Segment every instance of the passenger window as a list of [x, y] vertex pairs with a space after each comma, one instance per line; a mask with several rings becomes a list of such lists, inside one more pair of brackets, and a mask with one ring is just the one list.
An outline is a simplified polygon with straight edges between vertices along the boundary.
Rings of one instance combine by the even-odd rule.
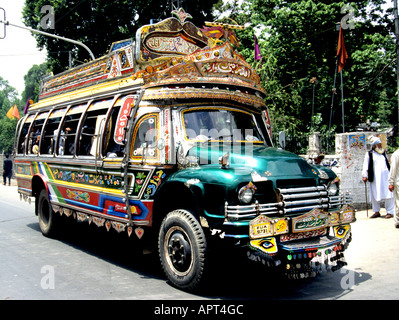
[[44, 112], [46, 113], [39, 114], [33, 123], [29, 136], [28, 143], [28, 154], [38, 154], [39, 152], [39, 147], [41, 138], [41, 134], [46, 117], [47, 119], [48, 112]]
[[57, 153], [59, 155], [73, 155], [75, 152], [75, 144], [76, 132], [82, 112], [84, 112], [86, 105], [82, 105], [76, 106], [70, 108], [65, 117], [61, 130], [59, 134], [58, 148]]
[[98, 151], [99, 153], [100, 144], [100, 136], [102, 129], [105, 124], [106, 118], [106, 114], [108, 110], [111, 101], [104, 101], [95, 103], [89, 108], [84, 120], [82, 124], [81, 131], [79, 138], [79, 146], [78, 155], [91, 156], [95, 156]]
[[133, 159], [140, 160], [144, 159], [149, 160], [154, 160], [158, 159], [158, 150], [156, 147], [156, 143], [158, 139], [159, 131], [159, 114], [149, 114], [142, 117], [137, 124], [133, 136]]
[[44, 128], [42, 142], [40, 149], [40, 153], [44, 155], [51, 154], [55, 153], [56, 141], [58, 132], [61, 119], [65, 112], [66, 108], [56, 110], [51, 113]]
[[30, 115], [28, 117], [23, 125], [19, 136], [18, 143], [17, 153], [22, 154], [26, 153], [25, 152], [25, 149], [28, 138], [27, 136], [28, 132], [33, 120], [35, 115]]
[[115, 131], [117, 127], [118, 117], [120, 109], [120, 106], [114, 106], [111, 111], [110, 120], [109, 120], [105, 134], [104, 144], [103, 151], [104, 149], [103, 156], [110, 157], [122, 157], [124, 153], [124, 143], [119, 143], [115, 141]]

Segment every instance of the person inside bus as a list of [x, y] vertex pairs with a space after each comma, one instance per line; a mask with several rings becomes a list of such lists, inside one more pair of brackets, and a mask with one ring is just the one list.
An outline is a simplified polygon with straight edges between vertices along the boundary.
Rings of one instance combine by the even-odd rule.
[[116, 157], [122, 157], [124, 153], [124, 146], [119, 144], [115, 142], [113, 138], [111, 137], [109, 142], [107, 146], [106, 152], [106, 156], [109, 157], [113, 158]]
[[71, 146], [71, 142], [66, 142], [71, 139], [68, 139], [68, 135], [71, 131], [71, 127], [67, 127], [63, 130], [61, 130], [60, 141], [59, 146], [59, 150], [58, 154], [60, 155], [64, 155], [65, 151], [65, 148], [67, 148], [67, 154], [74, 154], [72, 153], [70, 151]]
[[25, 137], [23, 139], [21, 145], [20, 143], [19, 153], [24, 153], [25, 151], [25, 142], [27, 138], [27, 135], [25, 135]]
[[82, 132], [80, 138], [79, 154], [82, 155], [90, 155], [90, 151], [92, 147], [94, 135], [94, 127], [90, 127], [86, 125], [82, 128]]
[[40, 135], [40, 131], [39, 129], [34, 133], [32, 141], [32, 153], [37, 154], [39, 150]]

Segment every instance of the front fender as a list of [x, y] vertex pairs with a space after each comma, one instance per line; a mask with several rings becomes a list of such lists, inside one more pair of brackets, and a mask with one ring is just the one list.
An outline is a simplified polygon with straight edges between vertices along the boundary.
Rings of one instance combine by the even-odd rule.
[[224, 219], [224, 205], [227, 200], [229, 191], [228, 184], [220, 173], [223, 170], [214, 170], [207, 168], [199, 167], [201, 168], [189, 168], [178, 171], [167, 178], [158, 189], [154, 199], [156, 211], [161, 211], [163, 216], [172, 210], [181, 209], [190, 210], [200, 221], [203, 216], [207, 221], [209, 226], [222, 223]]
[[224, 209], [226, 201], [229, 202], [230, 198], [236, 195], [238, 186], [244, 183], [248, 183], [250, 176], [247, 172], [243, 173], [237, 174], [237, 169], [221, 169], [220, 166], [205, 165], [194, 168], [187, 168], [174, 173], [165, 180], [165, 184], [160, 188], [160, 192], [165, 192], [169, 189], [176, 189], [180, 193], [187, 195], [195, 205], [199, 215], [204, 216], [207, 220], [209, 219], [219, 223], [223, 222], [224, 218]]
[[154, 206], [153, 223], [160, 225], [164, 217], [170, 212], [177, 209], [184, 209], [192, 212], [199, 220], [199, 216], [202, 215], [203, 209], [201, 203], [201, 199], [203, 199], [203, 189], [199, 186], [193, 187], [184, 183], [189, 179], [178, 179], [173, 177], [173, 175], [164, 180], [154, 195]]

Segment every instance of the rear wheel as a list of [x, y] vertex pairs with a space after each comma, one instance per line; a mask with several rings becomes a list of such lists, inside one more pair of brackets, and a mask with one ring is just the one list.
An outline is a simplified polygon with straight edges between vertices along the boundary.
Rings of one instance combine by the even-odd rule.
[[205, 267], [207, 260], [207, 242], [203, 231], [198, 221], [189, 211], [183, 210], [176, 210], [169, 213], [162, 222], [159, 235], [159, 251], [161, 263], [166, 276], [173, 285], [181, 289], [191, 291], [198, 287], [203, 277]]
[[43, 235], [48, 237], [52, 237], [56, 236], [58, 217], [55, 212], [54, 212], [50, 203], [47, 191], [48, 190], [42, 189], [37, 199], [38, 203], [37, 206], [38, 212], [39, 224], [41, 231]]

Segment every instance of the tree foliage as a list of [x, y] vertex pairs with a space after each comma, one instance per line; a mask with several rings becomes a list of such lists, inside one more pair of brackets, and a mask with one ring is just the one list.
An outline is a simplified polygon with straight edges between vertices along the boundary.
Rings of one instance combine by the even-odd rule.
[[[16, 89], [9, 85], [8, 81], [0, 77], [0, 153], [9, 153], [12, 151], [12, 147], [14, 139], [15, 129], [17, 122], [17, 118], [9, 119], [6, 115], [10, 108], [16, 104], [19, 108], [20, 102]], [[21, 114], [21, 111], [18, 112]]]
[[11, 153], [15, 136], [15, 131], [18, 119], [14, 117], [10, 119], [6, 115], [10, 108], [16, 105], [18, 109], [21, 118], [23, 115], [24, 107], [28, 98], [37, 101], [38, 96], [40, 80], [42, 76], [48, 73], [47, 64], [43, 63], [44, 64], [32, 66], [28, 72], [24, 77], [25, 85], [25, 89], [22, 95], [22, 100], [18, 99], [18, 94], [15, 88], [9, 85], [8, 81], [0, 77], [0, 153]]
[[[233, 20], [248, 28], [236, 32], [241, 42], [239, 52], [257, 69], [267, 94], [266, 99], [272, 118], [273, 132], [286, 131], [290, 137], [303, 138], [302, 145], [292, 140], [292, 151], [303, 152], [307, 144], [307, 134], [312, 131], [320, 131], [323, 136], [330, 136], [332, 141], [335, 132], [342, 132], [341, 91], [341, 75], [336, 73], [336, 58], [338, 38], [337, 23], [341, 22], [344, 27], [344, 39], [349, 58], [343, 72], [344, 114], [345, 131], [353, 131], [360, 122], [378, 122], [386, 126], [397, 125], [398, 118], [395, 69], [395, 45], [392, 9], [383, 12], [383, 0], [334, 1], [326, 0], [319, 1], [307, 0], [298, 1], [288, 0], [259, 0], [201, 1], [183, 1], [185, 10], [193, 16], [192, 22], [199, 26], [205, 21], [214, 21], [211, 12], [220, 20], [229, 23]], [[137, 29], [152, 19], [162, 19], [170, 16], [170, 2], [147, 1], [65, 0], [26, 0], [23, 14], [27, 26], [39, 29], [43, 15], [40, 11], [44, 5], [53, 5], [55, 12], [55, 29], [51, 31], [59, 35], [83, 42], [99, 57], [107, 52], [112, 42], [134, 37]], [[77, 64], [90, 58], [84, 49], [59, 40], [37, 35], [38, 46], [48, 50], [48, 67], [55, 73], [63, 71], [68, 64], [68, 50]], [[254, 61], [254, 37], [256, 33], [262, 56], [262, 62]]]
[[19, 102], [17, 90], [9, 84], [9, 82], [1, 77], [0, 78], [0, 118], [6, 117], [5, 116], [10, 108], [10, 107]]
[[[274, 131], [285, 130], [292, 136], [301, 136], [304, 132], [315, 131], [327, 132], [329, 128], [330, 114], [332, 110], [331, 131], [342, 132], [341, 91], [340, 74], [336, 78], [334, 102], [332, 106], [338, 37], [336, 23], [343, 22], [345, 44], [349, 57], [343, 72], [344, 112], [345, 131], [355, 130], [358, 123], [366, 121], [376, 121], [388, 125], [396, 125], [397, 113], [395, 69], [395, 44], [393, 36], [394, 27], [392, 16], [383, 12], [382, 7], [383, 1], [351, 1], [349, 7], [347, 2], [339, 1], [324, 1], [245, 0], [240, 7], [237, 3], [218, 8], [220, 13], [229, 13], [229, 17], [241, 24], [247, 26], [246, 30], [237, 32], [242, 44], [240, 48], [241, 54], [255, 65], [253, 49], [254, 35], [257, 34], [262, 56], [262, 62], [258, 64], [258, 70], [267, 93], [266, 102], [271, 110]], [[315, 83], [310, 82], [312, 78], [318, 79]], [[311, 129], [310, 123], [317, 125]], [[314, 111], [312, 120], [313, 105]]]
[[24, 77], [25, 89], [22, 95], [22, 101], [25, 102], [29, 99], [33, 100], [34, 102], [38, 101], [40, 85], [41, 80], [45, 75], [50, 73], [47, 63], [43, 63], [39, 65], [34, 65], [30, 68], [28, 72]]

